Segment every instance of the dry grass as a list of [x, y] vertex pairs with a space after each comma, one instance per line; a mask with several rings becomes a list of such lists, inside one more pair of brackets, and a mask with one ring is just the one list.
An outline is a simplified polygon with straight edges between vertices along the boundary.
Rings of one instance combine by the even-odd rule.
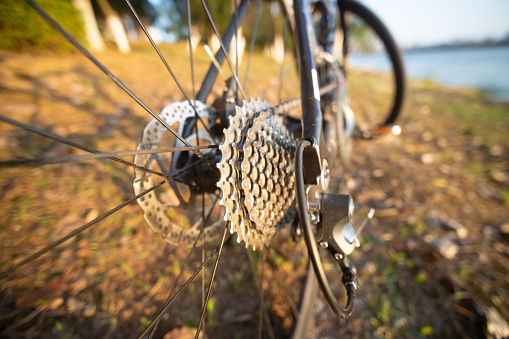
[[[490, 103], [483, 95], [471, 90], [453, 90], [427, 82], [411, 82], [409, 99], [404, 113], [402, 137], [357, 142], [349, 172], [333, 172], [356, 197], [358, 218], [371, 207], [379, 209], [379, 216], [367, 230], [363, 248], [352, 257], [359, 269], [361, 286], [356, 311], [352, 319], [337, 322], [322, 299], [318, 300], [314, 332], [320, 336], [394, 337], [441, 336], [475, 336], [484, 331], [478, 323], [482, 318], [471, 305], [492, 306], [508, 319], [507, 240], [503, 235], [488, 236], [487, 226], [496, 228], [508, 221], [509, 188], [507, 180], [508, 162], [508, 105]], [[139, 332], [162, 304], [182, 264], [187, 249], [168, 246], [148, 228], [137, 205], [132, 204], [73, 240], [67, 242], [51, 253], [1, 279], [2, 302], [0, 329], [8, 335], [65, 337], [96, 336], [125, 337]], [[81, 55], [35, 57], [1, 52], [2, 66], [0, 70], [0, 103], [3, 115], [60, 135], [102, 151], [134, 150], [149, 116]], [[74, 228], [132, 197], [132, 170], [106, 160], [39, 167], [2, 168], [0, 172], [0, 270], [4, 270]], [[221, 260], [213, 306], [208, 313], [214, 320], [211, 335], [225, 332], [245, 338], [257, 324], [258, 299], [253, 284], [253, 273], [243, 248], [231, 244]], [[138, 45], [127, 57], [110, 51], [97, 57], [155, 111], [182, 97], [162, 65], [146, 46]], [[0, 127], [0, 159], [43, 157], [82, 153], [52, 141], [3, 123]], [[468, 229], [468, 238], [454, 240], [461, 248], [454, 260], [447, 260], [428, 248], [424, 239], [448, 236], [447, 231], [431, 226], [429, 220], [437, 213], [446, 220], [456, 219]], [[277, 278], [278, 270], [267, 270], [266, 295], [272, 303], [270, 312], [276, 332], [286, 335], [291, 318], [283, 289], [276, 279], [293, 288], [295, 284], [289, 274]], [[387, 85], [361, 72], [352, 77], [351, 88], [353, 106], [356, 111], [371, 111], [381, 107], [386, 99]], [[196, 281], [162, 326], [160, 336], [175, 327], [198, 325], [194, 314], [201, 304], [201, 282]], [[257, 96], [275, 79], [265, 74], [279, 74], [279, 65], [260, 55], [255, 55], [247, 92]], [[282, 242], [281, 247], [288, 258], [273, 254], [272, 263], [295, 276], [302, 276], [302, 252], [294, 251], [291, 242]], [[178, 77], [189, 79], [189, 61], [183, 44], [161, 46]], [[197, 73], [203, 74], [209, 58], [200, 50], [195, 57]], [[298, 93], [298, 83], [290, 79], [291, 88], [283, 97], [288, 98]], [[432, 162], [423, 161], [423, 154], [431, 154]], [[183, 84], [188, 93], [192, 92], [188, 80]], [[201, 257], [199, 249], [195, 254], [194, 266]], [[277, 100], [277, 92], [268, 99]]]

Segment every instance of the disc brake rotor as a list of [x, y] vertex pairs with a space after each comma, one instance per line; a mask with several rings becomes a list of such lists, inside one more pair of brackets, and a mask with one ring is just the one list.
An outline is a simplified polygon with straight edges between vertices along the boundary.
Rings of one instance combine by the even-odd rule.
[[[157, 189], [137, 200], [144, 213], [144, 218], [153, 230], [169, 242], [176, 245], [183, 244], [191, 247], [197, 240], [197, 246], [215, 242], [222, 233], [221, 207], [216, 202], [217, 198], [214, 193], [200, 191], [196, 189], [196, 185], [201, 185], [200, 178], [196, 178], [193, 185], [172, 181], [166, 189]], [[207, 131], [214, 124], [215, 114], [209, 107], [200, 102], [195, 101], [196, 112], [202, 119], [197, 121], [194, 109], [188, 102], [178, 102], [165, 107], [159, 116], [191, 145], [210, 145], [216, 143]], [[198, 160], [191, 151], [142, 155], [137, 155], [134, 159], [134, 164], [158, 171], [170, 176], [188, 167], [197, 171], [198, 165], [192, 166]], [[166, 147], [181, 147], [185, 145], [168, 132], [157, 120], [153, 119], [145, 126], [142, 141], [138, 145], [137, 149], [142, 150]], [[136, 170], [133, 185], [135, 194], [139, 194], [154, 185], [153, 174], [140, 170]], [[210, 217], [200, 237], [202, 225], [210, 213]], [[201, 151], [205, 156], [206, 152], [218, 152], [214, 149]], [[155, 177], [156, 182], [160, 182], [160, 177]]]

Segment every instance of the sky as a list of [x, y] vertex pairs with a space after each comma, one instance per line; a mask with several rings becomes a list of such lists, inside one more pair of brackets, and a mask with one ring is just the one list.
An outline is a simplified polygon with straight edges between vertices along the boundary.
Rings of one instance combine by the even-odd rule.
[[391, 0], [358, 0], [377, 14], [387, 26], [399, 44], [406, 47], [449, 42], [456, 40], [479, 40], [487, 38], [500, 38], [509, 35], [509, 0]]
[[[358, 0], [378, 15], [387, 26], [399, 44], [405, 47], [443, 43], [458, 40], [481, 40], [487, 38], [500, 38], [509, 35], [509, 0]], [[149, 0], [155, 4], [159, 4], [162, 0]], [[155, 40], [169, 39], [167, 36], [162, 36]], [[156, 35], [161, 32], [150, 32]]]

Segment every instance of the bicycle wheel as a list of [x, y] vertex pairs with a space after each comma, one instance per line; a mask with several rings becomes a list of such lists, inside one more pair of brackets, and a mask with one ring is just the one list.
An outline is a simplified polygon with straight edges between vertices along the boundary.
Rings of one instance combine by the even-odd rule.
[[[240, 65], [218, 51], [212, 62], [227, 61], [215, 81], [216, 66], [206, 67], [211, 61], [200, 44], [199, 51], [182, 57], [183, 43], [164, 47], [160, 54], [170, 55], [175, 64], [167, 69], [178, 83], [169, 85], [159, 70], [151, 73], [144, 46], [140, 45], [120, 62], [116, 53], [100, 54], [100, 62], [70, 36], [35, 2], [27, 0], [28, 4], [75, 45], [92, 63], [86, 64], [78, 57], [15, 55], [3, 52], [3, 62], [10, 68], [1, 93], [3, 102], [12, 102], [11, 117], [2, 116], [2, 169], [1, 286], [2, 299], [0, 329], [7, 336], [69, 336], [126, 337], [141, 333], [153, 324], [159, 326], [156, 337], [180, 327], [192, 328], [211, 337], [285, 337], [312, 317], [300, 317], [299, 303], [300, 292], [311, 290], [305, 285], [307, 259], [305, 247], [293, 241], [284, 226], [293, 217], [292, 190], [282, 191], [271, 172], [291, 188], [292, 137], [286, 130], [286, 120], [275, 113], [289, 114], [294, 105], [285, 105], [299, 93], [298, 72], [289, 20], [284, 6], [259, 1], [250, 9], [247, 1], [240, 2], [224, 35], [235, 36], [237, 18], [245, 32], [258, 32], [261, 40], [249, 39], [247, 61]], [[238, 193], [246, 179], [236, 172], [235, 161], [241, 166], [287, 163], [258, 172], [250, 185], [259, 187], [261, 197]], [[283, 49], [275, 58], [252, 52], [275, 32]], [[264, 226], [260, 229], [237, 220], [238, 213], [254, 214]], [[265, 204], [238, 207], [241, 199], [260, 198]], [[231, 229], [243, 244], [225, 241]], [[110, 87], [94, 68], [98, 68], [114, 81]], [[194, 86], [200, 70], [205, 74], [200, 90]], [[245, 91], [259, 100], [241, 103]], [[120, 97], [123, 90], [138, 104], [130, 105], [128, 96]], [[244, 244], [255, 247], [258, 252], [245, 251]], [[114, 75], [112, 70], [126, 78], [125, 84]], [[158, 115], [148, 107], [164, 107]], [[227, 186], [230, 181], [242, 181], [238, 186]], [[240, 141], [238, 126], [245, 130]], [[131, 176], [132, 167], [136, 168], [134, 182]], [[75, 152], [67, 145], [89, 153]], [[209, 265], [214, 255], [216, 259], [213, 268]], [[136, 95], [128, 87], [139, 90]]]
[[[339, 10], [344, 21], [341, 25], [346, 33], [344, 41], [344, 51], [346, 58], [348, 90], [357, 125], [362, 132], [389, 124], [394, 124], [400, 115], [404, 101], [405, 91], [405, 76], [404, 65], [397, 46], [389, 31], [373, 12], [355, 0], [338, 0]], [[370, 102], [363, 101], [363, 93], [368, 92], [377, 99]]]

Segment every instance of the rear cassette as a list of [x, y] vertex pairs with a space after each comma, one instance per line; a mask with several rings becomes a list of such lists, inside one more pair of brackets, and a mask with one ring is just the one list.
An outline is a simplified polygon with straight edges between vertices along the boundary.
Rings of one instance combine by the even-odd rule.
[[284, 124], [282, 118], [275, 113], [273, 108], [260, 100], [251, 99], [249, 102], [245, 101], [243, 107], [236, 107], [236, 114], [229, 117], [229, 128], [224, 130], [224, 143], [219, 147], [222, 154], [221, 160], [217, 166], [221, 172], [221, 177], [217, 184], [223, 193], [220, 202], [225, 208], [224, 220], [230, 222], [230, 232], [238, 234], [238, 242], [243, 241], [254, 249], [259, 249], [268, 244], [278, 229], [287, 224], [295, 214], [294, 157], [296, 143]]

